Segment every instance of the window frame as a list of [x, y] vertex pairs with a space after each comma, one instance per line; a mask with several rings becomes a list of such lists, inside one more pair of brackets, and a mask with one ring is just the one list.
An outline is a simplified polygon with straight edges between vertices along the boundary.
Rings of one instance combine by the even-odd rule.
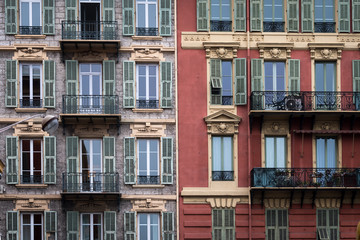
[[[278, 0], [269, 0], [267, 1], [272, 1], [272, 4], [264, 4], [266, 3], [264, 2], [268, 0], [264, 0], [263, 1], [263, 10], [264, 8], [263, 15], [263, 22], [285, 22], [285, 9], [284, 0], [279, 0], [282, 1], [282, 5], [280, 5], [274, 4], [276, 3], [274, 2]], [[269, 6], [271, 6], [272, 11], [272, 18], [270, 19], [265, 18], [265, 13], [266, 9], [265, 7], [266, 5]], [[282, 17], [283, 18], [279, 19], [275, 17], [276, 10], [275, 12], [276, 7], [278, 7], [281, 6], [282, 8]]]
[[[336, 229], [337, 231], [337, 239], [340, 239], [340, 223], [339, 225], [340, 220], [340, 216], [339, 209], [337, 208], [317, 208], [316, 211], [316, 220], [317, 238], [315, 239], [320, 239], [319, 236], [319, 230], [322, 229], [326, 229], [328, 235], [330, 239], [332, 239], [331, 237], [330, 230], [332, 229]], [[330, 215], [330, 211], [337, 211], [337, 226], [329, 226], [330, 218], [329, 213]], [[326, 217], [326, 226], [319, 226], [319, 211], [325, 211]]]
[[[316, 156], [315, 160], [316, 164], [316, 168], [330, 168], [328, 167], [327, 148], [327, 140], [332, 139], [336, 140], [335, 141], [335, 162], [335, 166], [331, 168], [337, 168], [339, 165], [339, 141], [338, 136], [315, 136], [315, 156]], [[325, 139], [324, 154], [325, 152], [324, 158], [324, 162], [325, 166], [323, 167], [318, 167], [318, 140], [320, 139]]]
[[[158, 0], [153, 1], [151, 0], [134, 0], [135, 2], [135, 27], [136, 29], [141, 28], [147, 29], [156, 28], [156, 34], [149, 36], [158, 36], [159, 34], [159, 4]], [[155, 15], [155, 27], [149, 27], [149, 17], [150, 19], [149, 13], [149, 9], [151, 5], [155, 5], [156, 14]], [[140, 11], [139, 9], [139, 5], [143, 5], [141, 4], [145, 5], [145, 26], [141, 26], [140, 28], [139, 24], [140, 20], [139, 19]], [[136, 35], [139, 36], [145, 36], [143, 35], [139, 35], [138, 32], [139, 31], [136, 31]]]
[[[22, 3], [26, 3], [25, 2], [29, 3], [29, 9], [28, 15], [29, 13], [29, 20], [28, 18], [29, 23], [30, 24], [26, 26], [28, 27], [34, 27], [35, 25], [34, 26], [32, 22], [33, 18], [33, 10], [32, 12], [33, 7], [33, 3], [38, 3], [40, 4], [39, 11], [40, 15], [39, 16], [39, 20], [40, 24], [38, 27], [42, 28], [42, 1], [40, 0], [19, 0], [19, 19], [20, 23], [19, 25], [21, 28], [22, 24], [21, 25], [23, 18], [22, 9]], [[25, 25], [24, 27], [26, 27]]]
[[[136, 74], [135, 78], [136, 78], [135, 82], [136, 86], [136, 92], [135, 96], [136, 102], [136, 108], [142, 108], [141, 105], [143, 106], [145, 105], [146, 110], [147, 109], [158, 109], [159, 107], [159, 88], [160, 90], [159, 83], [159, 64], [153, 63], [136, 63]], [[146, 94], [145, 99], [144, 99], [140, 99], [140, 67], [143, 67], [141, 66], [145, 66], [146, 70], [145, 79], [146, 83], [145, 90]], [[151, 77], [150, 73], [150, 69], [151, 67], [155, 67], [155, 79], [156, 77], [155, 90], [156, 94], [155, 99], [150, 99], [149, 93], [150, 91], [150, 77]], [[143, 101], [145, 100], [145, 104], [143, 105], [138, 101]], [[154, 108], [154, 104], [149, 101], [155, 101], [155, 106]]]
[[[232, 236], [233, 236], [232, 240], [235, 240], [236, 231], [235, 216], [235, 208], [213, 208], [212, 211], [212, 239], [215, 240], [221, 240], [216, 238], [217, 236], [215, 232], [216, 230], [220, 230], [221, 234], [221, 239], [226, 239], [230, 240], [232, 238], [226, 238], [227, 236], [226, 234], [228, 230], [232, 230]], [[214, 226], [215, 222], [214, 220], [215, 216], [214, 212], [216, 211], [220, 211], [221, 213], [221, 219], [222, 226]], [[233, 216], [232, 222], [233, 224], [233, 226], [226, 226], [225, 219], [227, 219], [226, 216], [226, 211], [231, 211]]]
[[[160, 240], [161, 231], [160, 226], [160, 214], [158, 213], [152, 213], [142, 212], [138, 212], [137, 215], [137, 225], [138, 231], [137, 229], [138, 235], [138, 239], [140, 239], [141, 224], [140, 223], [140, 215], [146, 215], [147, 220], [145, 225], [147, 230], [147, 240], [153, 239], [151, 237], [152, 228], [150, 227], [152, 226], [151, 221], [151, 215], [156, 215], [157, 217], [157, 225], [154, 226], [157, 226], [158, 238], [156, 239]], [[153, 240], [155, 240], [154, 238]]]
[[[326, 8], [330, 5], [326, 5], [326, 1], [328, 0], [314, 0], [314, 23], [317, 22], [321, 22], [321, 23], [326, 22], [335, 22], [336, 25], [336, 15], [335, 17], [336, 11], [337, 6], [336, 8], [335, 0], [330, 0], [333, 1], [332, 9], [333, 11], [332, 16], [333, 14], [333, 19], [330, 21], [326, 19]], [[322, 9], [322, 21], [319, 20], [317, 21], [316, 14], [316, 10], [317, 6]], [[322, 1], [322, 4], [316, 5], [317, 1]]]
[[[160, 157], [160, 147], [161, 142], [160, 139], [154, 138], [136, 138], [136, 172], [137, 178], [136, 180], [137, 184], [141, 184], [140, 182], [140, 178], [138, 177], [145, 177], [149, 180], [148, 181], [152, 182], [151, 179], [152, 176], [158, 178], [157, 183], [155, 184], [160, 184], [160, 164], [161, 166]], [[150, 168], [151, 164], [151, 160], [150, 153], [151, 155], [150, 146], [150, 141], [156, 141], [157, 145], [157, 157], [156, 161], [157, 165], [157, 170], [156, 175], [151, 175], [151, 170]], [[142, 141], [146, 141], [146, 169], [147, 175], [140, 175], [140, 142]]]
[[[220, 76], [219, 74], [220, 79], [213, 79], [211, 75], [210, 80], [210, 104], [214, 106], [214, 105], [227, 106], [233, 106], [235, 105], [234, 100], [234, 90], [235, 78], [234, 80], [235, 74], [234, 75], [235, 69], [235, 65], [233, 59], [214, 59], [219, 61], [220, 61], [220, 69], [218, 69], [220, 72]], [[230, 84], [231, 88], [231, 101], [225, 101], [224, 102], [223, 96], [228, 97], [230, 97], [230, 95], [223, 95], [224, 82], [224, 78], [229, 77], [229, 75], [224, 75], [224, 73], [223, 69], [225, 64], [230, 62], [231, 64], [231, 76], [230, 74], [231, 82]], [[214, 103], [215, 101], [212, 99], [217, 96], [220, 97], [220, 104]], [[214, 60], [210, 58], [210, 72], [212, 72], [211, 60]], [[231, 102], [231, 104], [227, 104], [230, 103]], [[219, 82], [217, 83], [214, 82]], [[223, 103], [228, 103], [226, 104]]]
[[[84, 227], [83, 218], [84, 215], [90, 215], [90, 223], [86, 225], [89, 226], [90, 230], [90, 234], [93, 233], [95, 224], [94, 223], [93, 221], [94, 215], [100, 215], [101, 224], [100, 225], [101, 232], [100, 233], [100, 240], [104, 239], [103, 238], [104, 232], [104, 222], [103, 217], [104, 217], [102, 213], [97, 212], [91, 213], [87, 213], [83, 212], [85, 213], [80, 213], [80, 239], [83, 239], [84, 235], [83, 228]], [[90, 235], [90, 239], [93, 239], [93, 235]], [[98, 223], [97, 225], [99, 225]]]
[[[211, 165], [212, 173], [212, 181], [234, 181], [234, 137], [231, 135], [212, 135], [211, 137], [212, 161]], [[215, 162], [218, 162], [217, 161], [214, 150], [214, 145], [215, 143], [214, 138], [220, 138], [221, 143], [220, 152], [221, 157], [220, 162], [221, 169], [219, 170], [215, 170]], [[230, 145], [231, 151], [231, 161], [230, 166], [231, 164], [231, 170], [229, 171], [230, 170], [225, 170], [225, 165], [228, 165], [227, 160], [226, 160], [224, 155], [228, 147], [223, 146], [225, 145], [224, 139], [226, 138], [230, 138], [231, 142], [231, 147]], [[223, 176], [220, 180], [215, 178], [214, 177], [215, 172], [222, 172], [221, 176]], [[226, 176], [226, 171], [227, 172], [229, 172], [232, 171], [231, 178], [227, 178], [230, 176]], [[219, 163], [216, 164], [217, 166]]]
[[[40, 226], [40, 224], [35, 224], [34, 221], [34, 215], [40, 215], [41, 217], [41, 240], [44, 238], [44, 233], [45, 229], [44, 222], [44, 214], [40, 212], [20, 212], [20, 223], [21, 239], [24, 239], [23, 233], [24, 235], [25, 231], [23, 229], [24, 225], [29, 226], [30, 226], [30, 231], [31, 235], [30, 236], [30, 240], [40, 240], [38, 239], [34, 239], [34, 234], [35, 228], [34, 230], [35, 225], [38, 226]], [[30, 224], [24, 224], [24, 220], [23, 219], [24, 215], [30, 215]]]
[[[20, 163], [21, 161], [20, 168], [20, 175], [22, 176], [21, 180], [21, 184], [42, 184], [44, 181], [44, 156], [43, 139], [39, 138], [20, 138]], [[23, 153], [24, 155], [23, 145], [23, 141], [30, 141], [30, 149], [29, 151], [30, 155], [29, 164], [30, 164], [29, 168], [30, 178], [28, 183], [23, 180], [24, 176], [23, 172], [24, 172], [23, 166], [24, 164]], [[34, 160], [35, 162], [34, 156], [35, 152], [34, 151], [34, 141], [40, 141], [40, 143], [41, 151], [40, 149], [41, 159], [35, 161], [40, 161], [41, 168], [40, 173], [40, 182], [36, 182], [34, 178], [35, 177], [34, 172]]]
[[[284, 157], [283, 155], [284, 162], [282, 168], [286, 168], [287, 164], [286, 163], [288, 158], [287, 155], [288, 155], [287, 150], [287, 136], [283, 135], [265, 135], [265, 167], [268, 168], [279, 168], [278, 164], [277, 149], [277, 139], [281, 139], [280, 138], [284, 140], [284, 147], [283, 145], [284, 153]], [[269, 147], [266, 140], [270, 138], [273, 138], [274, 140], [274, 148], [273, 150], [274, 154], [273, 159], [274, 157], [274, 166], [268, 166], [269, 161], [268, 160], [268, 153], [267, 149], [269, 149]]]
[[[288, 239], [289, 235], [289, 216], [288, 209], [281, 208], [277, 208], [273, 209], [269, 208], [265, 210], [265, 225], [266, 233], [265, 231], [266, 239], [269, 239], [268, 232], [269, 229], [274, 229], [275, 233], [275, 237], [274, 239], [284, 240]], [[275, 211], [275, 226], [269, 226], [268, 219], [269, 211]], [[279, 219], [280, 211], [286, 211], [286, 226], [278, 226], [281, 224], [279, 224], [280, 220]], [[283, 229], [286, 228], [286, 234], [285, 239], [280, 239], [280, 229], [282, 227]]]
[[[29, 62], [31, 63], [24, 62], [20, 62], [19, 66], [20, 68], [19, 87], [20, 85], [19, 96], [19, 107], [21, 108], [25, 108], [23, 102], [21, 105], [21, 102], [24, 98], [23, 94], [24, 90], [23, 91], [24, 86], [23, 73], [23, 67], [25, 66], [29, 66], [29, 97], [28, 95], [29, 101], [29, 107], [32, 108], [42, 108], [44, 104], [43, 101], [44, 100], [43, 93], [43, 86], [44, 82], [43, 75], [43, 67], [44, 67], [42, 63], [35, 63]], [[34, 104], [30, 104], [31, 102], [34, 103], [34, 79], [33, 72], [35, 67], [39, 67], [40, 73], [40, 78], [39, 82], [40, 86], [39, 85], [40, 91], [39, 102], [39, 106], [34, 106]]]

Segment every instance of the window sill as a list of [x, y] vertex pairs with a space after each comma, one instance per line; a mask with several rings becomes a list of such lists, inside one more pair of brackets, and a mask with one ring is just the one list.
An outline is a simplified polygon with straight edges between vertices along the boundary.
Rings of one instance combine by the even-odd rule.
[[46, 37], [46, 35], [20, 35], [18, 34], [13, 36], [15, 36], [15, 39], [45, 39]]
[[21, 113], [38, 113], [38, 112], [42, 113], [47, 111], [47, 108], [15, 108], [15, 111]]
[[15, 187], [20, 188], [46, 188], [49, 186], [46, 184], [16, 184]]
[[161, 41], [163, 38], [162, 36], [132, 36], [132, 39], [135, 40], [157, 40]]
[[163, 109], [132, 109], [133, 112], [148, 113], [153, 113], [151, 112], [158, 113], [162, 113], [163, 111]]
[[132, 185], [133, 188], [163, 188], [166, 186], [164, 185], [148, 185], [142, 184], [144, 185]]

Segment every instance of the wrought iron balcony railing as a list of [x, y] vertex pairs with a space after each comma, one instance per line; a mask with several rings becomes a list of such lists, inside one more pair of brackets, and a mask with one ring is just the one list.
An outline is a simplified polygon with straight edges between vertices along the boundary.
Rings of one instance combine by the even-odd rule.
[[24, 35], [41, 35], [42, 33], [42, 27], [40, 26], [19, 26], [19, 34]]
[[335, 92], [313, 91], [292, 92], [286, 91], [253, 91], [251, 94], [251, 110], [276, 110], [299, 111], [326, 110], [357, 111], [360, 110], [360, 92]]
[[140, 27], [136, 27], [136, 35], [139, 36], [157, 36], [158, 34], [158, 28], [152, 28]]
[[212, 180], [215, 181], [233, 181], [234, 179], [234, 172], [232, 171], [212, 171]]
[[117, 21], [98, 21], [94, 22], [80, 21], [62, 21], [62, 39], [66, 39], [89, 40], [118, 40], [118, 26]]
[[263, 31], [266, 32], [284, 32], [285, 30], [285, 22], [277, 22], [269, 21], [271, 22], [264, 21], [263, 24]]
[[157, 100], [136, 100], [136, 107], [142, 109], [155, 109], [159, 108], [159, 101]]
[[158, 176], [138, 176], [138, 182], [136, 182], [140, 185], [156, 185], [160, 184], [160, 177]]
[[335, 28], [336, 24], [335, 22], [315, 22], [314, 25], [314, 31], [316, 32], [329, 33], [333, 33], [335, 32]]
[[20, 180], [21, 184], [42, 184], [44, 183], [43, 179], [43, 175], [33, 175], [25, 174], [20, 176]]
[[119, 114], [119, 99], [117, 95], [63, 95], [63, 113], [66, 114]]
[[210, 20], [210, 25], [211, 31], [232, 31], [232, 21], [224, 21], [214, 20]]
[[22, 98], [24, 99], [20, 99], [20, 108], [41, 108], [42, 106], [42, 99], [28, 99]]
[[63, 192], [119, 192], [119, 173], [93, 173], [63, 173]]
[[211, 97], [211, 104], [226, 105], [233, 105], [233, 97], [231, 96], [226, 96], [214, 95], [214, 93]]
[[254, 168], [251, 172], [251, 187], [300, 187], [298, 188], [307, 187], [360, 187], [360, 168]]

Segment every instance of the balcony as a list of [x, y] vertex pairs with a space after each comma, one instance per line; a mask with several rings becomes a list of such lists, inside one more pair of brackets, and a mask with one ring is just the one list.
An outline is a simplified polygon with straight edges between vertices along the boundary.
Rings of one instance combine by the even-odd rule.
[[234, 172], [232, 171], [212, 171], [212, 181], [233, 181], [234, 179]]
[[335, 33], [335, 29], [336, 23], [334, 22], [315, 22], [314, 25], [314, 31], [318, 33]]
[[43, 100], [39, 98], [38, 99], [34, 99], [25, 98], [21, 99], [20, 100], [20, 108], [41, 108], [42, 106], [42, 104]]
[[112, 96], [106, 95], [63, 95], [63, 114], [119, 114], [119, 99], [117, 95], [110, 95]]
[[214, 20], [210, 20], [210, 27], [211, 31], [218, 31], [222, 32], [224, 31], [231, 32], [232, 30], [232, 21], [224, 21]]
[[138, 179], [137, 184], [142, 185], [156, 185], [160, 184], [160, 177], [158, 176], [138, 176]]
[[158, 28], [152, 28], [140, 27], [136, 27], [136, 35], [139, 36], [158, 36]]
[[158, 109], [159, 107], [159, 101], [157, 100], [136, 100], [136, 107], [140, 109]]
[[22, 35], [41, 35], [42, 33], [42, 27], [40, 26], [19, 26], [19, 34]]
[[25, 174], [20, 176], [20, 183], [23, 184], [44, 184], [44, 180], [43, 175], [35, 175]]
[[263, 31], [266, 32], [284, 32], [285, 27], [283, 26], [285, 26], [285, 22], [275, 22], [271, 21], [267, 22], [268, 21], [264, 21], [263, 24]]

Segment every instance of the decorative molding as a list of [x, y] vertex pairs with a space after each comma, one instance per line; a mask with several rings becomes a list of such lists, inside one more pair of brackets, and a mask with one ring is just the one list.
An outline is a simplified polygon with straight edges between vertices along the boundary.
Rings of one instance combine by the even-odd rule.
[[14, 136], [20, 136], [18, 137], [29, 136], [30, 133], [32, 136], [36, 135], [37, 137], [41, 137], [49, 135], [46, 132], [42, 131], [42, 128], [41, 123], [32, 121], [31, 120], [26, 123], [20, 124], [14, 126]]
[[260, 54], [260, 58], [269, 59], [284, 59], [291, 58], [291, 51], [294, 45], [293, 43], [260, 43], [262, 42], [258, 43], [257, 44]]
[[290, 206], [290, 199], [288, 198], [271, 198], [267, 199], [264, 199], [264, 204], [265, 208], [289, 208]]
[[156, 124], [149, 122], [145, 122], [147, 123], [142, 123], [130, 124], [130, 128], [132, 131], [131, 137], [161, 137], [165, 136], [165, 134], [166, 124]]
[[356, 43], [360, 42], [360, 36], [356, 36], [352, 35], [348, 36], [349, 35], [343, 36], [344, 35], [341, 35], [337, 36], [338, 43], [339, 42], [355, 43]]
[[263, 124], [263, 130], [264, 135], [284, 135], [288, 134], [289, 129], [289, 125], [288, 122], [284, 121], [265, 121]]
[[46, 45], [14, 45], [15, 49], [14, 55], [12, 59], [14, 60], [27, 61], [39, 61], [46, 60], [48, 59], [45, 51]]
[[100, 137], [108, 135], [108, 133], [109, 125], [103, 124], [105, 125], [94, 125], [91, 124], [87, 125], [73, 125], [74, 127], [74, 135], [81, 137]]
[[207, 124], [208, 134], [227, 134], [229, 135], [238, 134], [238, 125], [241, 121], [240, 117], [225, 110], [221, 110], [206, 117], [204, 119]]
[[297, 35], [287, 35], [286, 38], [288, 42], [298, 43], [301, 42], [305, 43], [308, 42], [314, 42], [315, 40], [315, 36], [311, 34], [309, 35], [295, 34]]
[[318, 43], [308, 43], [308, 47], [310, 48], [311, 58], [311, 59], [320, 60], [334, 60], [341, 59], [342, 49], [344, 48], [344, 44], [342, 43], [330, 43], [326, 44]]
[[337, 121], [316, 121], [314, 124], [314, 130], [340, 130], [339, 122]]
[[87, 211], [91, 212], [98, 211], [105, 211], [106, 209], [106, 203], [101, 201], [88, 200], [89, 201], [81, 201], [77, 202], [74, 208], [79, 210], [82, 211]]
[[49, 210], [48, 203], [49, 205], [49, 201], [47, 200], [41, 200], [30, 198], [31, 199], [21, 200], [16, 200], [15, 205], [15, 210], [20, 211], [42, 211]]
[[106, 53], [107, 52], [101, 52], [89, 50], [90, 51], [75, 52], [74, 54], [74, 58], [72, 58], [82, 62], [86, 62], [101, 61], [106, 60], [108, 59]]
[[148, 198], [149, 199], [145, 199], [133, 200], [131, 201], [133, 205], [131, 211], [144, 212], [159, 212], [166, 211], [165, 205], [167, 201], [165, 200], [158, 199], [154, 199]]
[[228, 59], [232, 59], [237, 57], [237, 51], [240, 46], [240, 42], [204, 42], [203, 45], [205, 49], [207, 58], [213, 58]]
[[230, 198], [207, 198], [206, 201], [207, 202], [211, 205], [212, 208], [235, 208], [237, 204], [242, 202], [241, 200], [243, 199], [239, 198], [234, 198], [228, 197]]
[[341, 203], [341, 199], [335, 198], [319, 198], [315, 199], [315, 204], [316, 208], [340, 208]]
[[146, 47], [142, 46], [144, 47], [135, 47], [134, 46], [133, 51], [131, 54], [130, 60], [146, 62], [155, 62], [164, 61], [165, 59], [161, 50], [161, 46], [153, 47]]

